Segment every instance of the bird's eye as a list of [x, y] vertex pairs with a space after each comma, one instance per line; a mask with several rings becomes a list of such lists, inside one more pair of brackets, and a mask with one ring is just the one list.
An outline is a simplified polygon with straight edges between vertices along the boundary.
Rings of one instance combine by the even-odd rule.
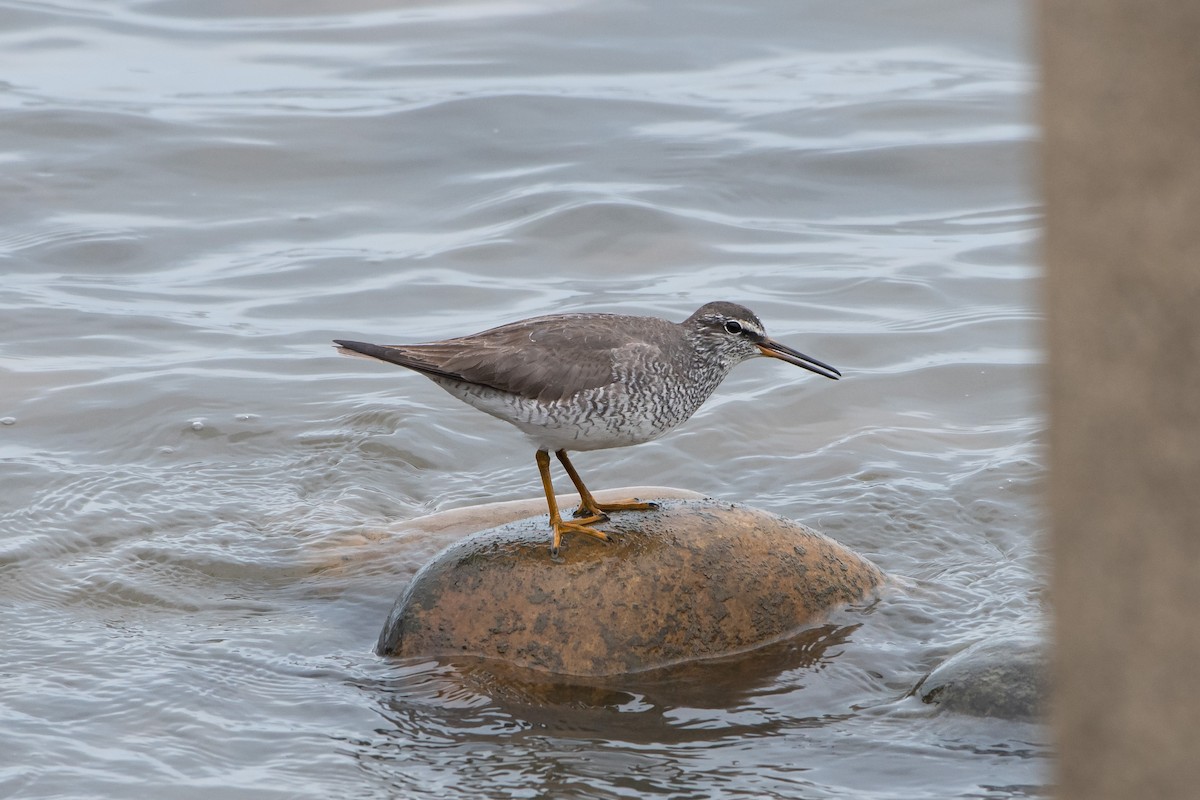
[[742, 326], [738, 321], [729, 320], [724, 325], [724, 330], [729, 333], [735, 335], [740, 334], [743, 330]]

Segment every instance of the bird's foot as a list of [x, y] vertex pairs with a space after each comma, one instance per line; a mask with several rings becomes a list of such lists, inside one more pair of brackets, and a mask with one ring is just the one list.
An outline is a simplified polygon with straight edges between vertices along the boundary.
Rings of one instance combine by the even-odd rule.
[[599, 520], [607, 519], [607, 512], [655, 510], [659, 507], [657, 503], [640, 501], [636, 499], [612, 503], [601, 503], [593, 501], [590, 505], [585, 499], [573, 513], [574, 518], [587, 517], [595, 517]]
[[608, 518], [602, 515], [594, 515], [585, 519], [573, 521], [568, 521], [552, 518], [551, 525], [553, 532], [551, 551], [551, 556], [557, 556], [563, 536], [568, 533], [576, 533], [585, 534], [596, 538], [606, 543], [610, 541], [608, 534], [591, 527], [590, 524], [603, 521]]

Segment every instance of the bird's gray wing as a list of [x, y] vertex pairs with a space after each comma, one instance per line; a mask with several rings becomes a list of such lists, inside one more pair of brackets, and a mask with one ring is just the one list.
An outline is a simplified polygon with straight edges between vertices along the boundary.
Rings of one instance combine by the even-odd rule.
[[548, 402], [566, 399], [579, 392], [603, 386], [614, 380], [614, 366], [623, 355], [633, 349], [645, 349], [646, 343], [635, 335], [639, 327], [660, 322], [654, 319], [611, 315], [555, 315], [516, 322], [476, 334], [433, 343], [406, 345], [370, 345], [358, 342], [338, 341], [344, 349], [407, 367], [428, 375], [484, 386], [523, 397]]

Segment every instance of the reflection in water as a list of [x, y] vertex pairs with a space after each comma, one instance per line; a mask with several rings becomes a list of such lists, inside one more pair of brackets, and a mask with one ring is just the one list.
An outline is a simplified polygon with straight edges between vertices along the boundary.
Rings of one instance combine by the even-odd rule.
[[829, 666], [851, 642], [856, 625], [824, 625], [782, 642], [737, 657], [658, 670], [651, 673], [603, 679], [554, 677], [480, 661], [460, 663], [398, 662], [389, 676], [359, 687], [375, 697], [386, 723], [372, 740], [347, 742], [367, 771], [413, 787], [420, 781], [407, 777], [452, 769], [470, 784], [488, 790], [516, 789], [536, 775], [549, 795], [603, 765], [628, 775], [629, 786], [648, 794], [673, 793], [694, 769], [708, 744], [721, 749], [775, 736], [783, 730], [830, 725], [852, 717], [852, 710], [792, 717], [776, 713], [761, 701], [781, 692], [801, 692], [807, 677]]
[[[837, 648], [845, 646], [858, 625], [840, 626], [830, 624], [809, 630], [785, 642], [773, 644], [733, 658], [693, 663], [627, 676], [608, 678], [579, 678], [543, 675], [498, 663], [481, 661], [446, 664], [435, 673], [443, 683], [432, 698], [441, 711], [462, 705], [477, 714], [482, 703], [493, 714], [505, 715], [524, 728], [535, 728], [549, 735], [666, 744], [714, 737], [767, 732], [779, 722], [764, 721], [762, 725], [748, 725], [738, 719], [738, 710], [751, 698], [779, 681], [782, 673], [818, 668], [837, 656]], [[427, 700], [425, 685], [414, 696], [407, 676], [372, 687], [381, 694], [384, 715], [395, 722], [398, 735], [405, 736], [414, 729], [409, 716]], [[713, 719], [726, 719], [730, 725], [695, 725], [679, 712], [685, 709], [714, 711]]]

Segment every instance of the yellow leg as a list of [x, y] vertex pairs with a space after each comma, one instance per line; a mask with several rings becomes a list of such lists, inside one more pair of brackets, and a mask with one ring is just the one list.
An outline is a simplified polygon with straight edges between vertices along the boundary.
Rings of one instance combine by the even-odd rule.
[[[650, 510], [658, 507], [653, 503], [633, 500], [604, 504], [597, 502], [585, 485], [570, 461], [565, 450], [561, 449], [554, 453], [563, 466], [579, 494], [581, 498], [580, 504], [574, 513], [575, 518], [586, 517], [582, 522], [589, 523], [607, 519], [606, 512], [615, 511]], [[546, 460], [548, 464], [548, 454]]]
[[562, 520], [557, 504], [549, 469], [550, 464], [549, 453], [545, 450], [537, 450], [536, 458], [550, 514], [550, 522], [553, 533], [551, 555], [557, 555], [564, 534], [570, 532], [586, 534], [607, 542], [610, 538], [604, 533], [588, 526], [591, 523], [603, 520], [603, 515], [595, 515], [586, 519], [569, 522]]

